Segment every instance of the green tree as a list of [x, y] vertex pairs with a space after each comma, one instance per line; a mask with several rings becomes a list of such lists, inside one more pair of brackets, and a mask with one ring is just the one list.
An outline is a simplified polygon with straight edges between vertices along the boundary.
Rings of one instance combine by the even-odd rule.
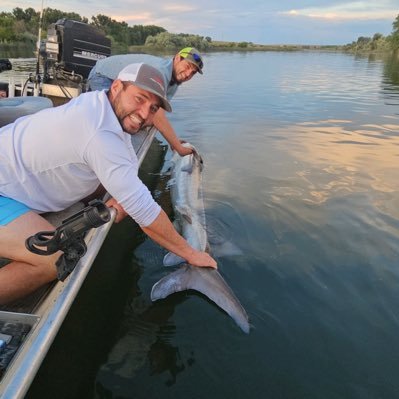
[[0, 42], [5, 43], [7, 43], [11, 41], [16, 40], [16, 36], [14, 31], [13, 28], [15, 20], [15, 19], [11, 13], [0, 12]]
[[147, 46], [154, 47], [162, 49], [175, 50], [185, 47], [195, 47], [199, 50], [203, 51], [207, 49], [211, 46], [211, 43], [206, 40], [201, 36], [197, 35], [185, 34], [182, 33], [178, 34], [174, 34], [167, 32], [163, 32], [155, 36], [151, 36], [147, 37], [145, 44]]
[[88, 23], [88, 19], [86, 17], [82, 17], [78, 14], [74, 12], [67, 12], [55, 9], [47, 8], [46, 8], [43, 13], [43, 29], [47, 29], [49, 25], [58, 21], [59, 20], [64, 18], [73, 20], [81, 22]]
[[399, 15], [398, 15], [393, 23], [393, 31], [391, 35], [390, 36], [390, 41], [392, 49], [395, 50], [399, 49]]
[[102, 30], [107, 35], [113, 38], [116, 42], [128, 45], [144, 45], [145, 42], [148, 36], [154, 36], [162, 32], [166, 32], [164, 28], [153, 25], [144, 26], [142, 25], [135, 25], [130, 27], [126, 22], [119, 22], [110, 18], [107, 16], [100, 14], [92, 17], [92, 24]]
[[22, 20], [26, 23], [28, 23], [36, 19], [39, 15], [38, 11], [37, 13], [33, 8], [28, 8], [24, 10], [18, 7], [13, 9], [13, 14], [16, 20]]
[[[148, 25], [146, 26], [141, 26], [142, 28], [142, 33], [141, 42], [137, 44], [139, 44], [143, 45], [145, 42], [148, 36], [154, 36], [167, 31], [163, 28], [158, 26], [152, 25]], [[132, 27], [135, 28], [135, 27], [136, 26]]]
[[25, 28], [25, 32], [37, 35], [38, 29], [39, 15], [41, 15], [32, 8], [28, 8], [24, 10], [18, 7], [14, 8], [12, 13], [16, 22], [14, 26], [17, 30]]
[[146, 40], [145, 45], [147, 46], [165, 49], [175, 49], [185, 47], [185, 41], [181, 36], [167, 32], [163, 32], [155, 36], [148, 36]]

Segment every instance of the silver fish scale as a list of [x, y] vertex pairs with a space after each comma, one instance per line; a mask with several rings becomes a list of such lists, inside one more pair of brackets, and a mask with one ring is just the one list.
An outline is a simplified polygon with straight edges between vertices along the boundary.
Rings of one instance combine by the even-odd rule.
[[202, 165], [199, 161], [198, 156], [190, 155], [182, 157], [175, 153], [172, 159], [173, 165], [171, 175], [174, 183], [171, 187], [171, 193], [172, 201], [175, 205], [175, 215], [178, 221], [183, 236], [193, 248], [204, 252], [207, 248], [207, 238], [203, 197], [202, 188], [202, 175], [201, 173]]

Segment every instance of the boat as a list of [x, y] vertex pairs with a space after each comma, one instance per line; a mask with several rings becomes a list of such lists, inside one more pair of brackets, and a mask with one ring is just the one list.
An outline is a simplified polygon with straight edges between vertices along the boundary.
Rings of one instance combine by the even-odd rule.
[[[115, 211], [107, 208], [100, 226], [88, 228], [84, 235], [84, 244], [87, 250], [83, 257], [78, 260], [74, 269], [67, 277], [49, 284], [21, 300], [5, 306], [0, 306], [0, 397], [4, 399], [12, 398], [16, 399], [24, 397], [30, 386], [80, 289], [111, 227], [115, 217]], [[110, 41], [93, 27], [83, 23], [64, 19], [50, 25], [44, 48], [40, 51], [43, 69], [43, 73], [31, 76], [23, 87], [9, 83], [6, 91], [13, 96], [0, 100], [0, 127], [18, 117], [35, 112], [39, 109], [62, 104], [86, 91], [86, 81], [89, 71], [98, 59], [110, 55]], [[61, 212], [46, 214], [46, 218], [58, 228], [67, 222], [80, 217], [94, 208], [104, 213], [104, 201], [108, 198], [106, 194], [87, 205], [80, 202]], [[139, 132], [132, 136], [132, 142], [141, 166], [157, 131], [153, 128]], [[0, 268], [9, 261], [0, 257]]]

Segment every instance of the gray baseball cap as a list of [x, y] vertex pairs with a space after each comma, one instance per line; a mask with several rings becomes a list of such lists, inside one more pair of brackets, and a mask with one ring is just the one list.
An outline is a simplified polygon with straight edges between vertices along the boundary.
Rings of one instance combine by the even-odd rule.
[[161, 107], [165, 109], [166, 111], [171, 112], [172, 110], [171, 106], [166, 96], [166, 82], [161, 72], [157, 69], [145, 63], [134, 63], [127, 66], [120, 71], [116, 79], [123, 81], [127, 81], [142, 89], [150, 92], [156, 95], [161, 101]]

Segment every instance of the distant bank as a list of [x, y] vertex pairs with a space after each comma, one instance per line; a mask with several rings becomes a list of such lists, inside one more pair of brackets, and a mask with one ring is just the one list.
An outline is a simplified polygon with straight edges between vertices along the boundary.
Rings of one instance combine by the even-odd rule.
[[[392, 52], [391, 48], [387, 46], [380, 46], [376, 47], [363, 45], [359, 47], [356, 42], [349, 45], [291, 45], [285, 44], [277, 45], [263, 45], [246, 42], [229, 42], [213, 41], [211, 46], [206, 49], [200, 50], [204, 53], [240, 51], [240, 52], [259, 51], [285, 51], [289, 52], [294, 51], [339, 51], [353, 53], [371, 53]], [[30, 58], [35, 57], [35, 46], [33, 43], [19, 42], [11, 43], [0, 43], [0, 58]], [[139, 45], [123, 46], [113, 42], [112, 50], [112, 54], [141, 53], [149, 54], [166, 55], [174, 54], [180, 48], [164, 48], [155, 46]]]

